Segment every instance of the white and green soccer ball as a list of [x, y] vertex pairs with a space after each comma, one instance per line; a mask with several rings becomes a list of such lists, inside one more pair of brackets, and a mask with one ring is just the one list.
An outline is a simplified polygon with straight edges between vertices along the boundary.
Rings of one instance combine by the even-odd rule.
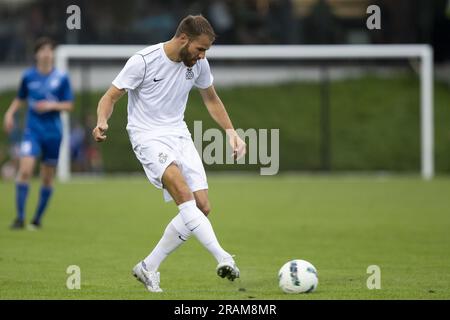
[[317, 288], [318, 284], [318, 276], [316, 268], [312, 264], [307, 261], [303, 260], [296, 259], [290, 261], [283, 265], [279, 271], [278, 275], [279, 283], [279, 287], [286, 293], [308, 293], [312, 292]]

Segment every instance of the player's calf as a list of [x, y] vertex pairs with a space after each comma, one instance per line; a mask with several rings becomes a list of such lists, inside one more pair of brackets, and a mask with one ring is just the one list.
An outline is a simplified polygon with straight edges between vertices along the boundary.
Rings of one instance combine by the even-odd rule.
[[208, 197], [207, 189], [203, 189], [205, 190], [201, 190], [194, 192], [194, 196], [196, 203], [197, 207], [202, 211], [205, 216], [208, 216], [211, 210], [210, 203]]
[[197, 202], [197, 207], [202, 211], [205, 216], [208, 216], [211, 210], [209, 206], [210, 205], [198, 204]]

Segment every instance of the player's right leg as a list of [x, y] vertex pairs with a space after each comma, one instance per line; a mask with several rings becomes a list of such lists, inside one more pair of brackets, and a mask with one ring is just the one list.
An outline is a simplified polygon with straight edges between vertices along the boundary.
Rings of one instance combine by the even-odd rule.
[[[148, 290], [152, 292], [162, 292], [161, 288], [159, 287], [160, 279], [158, 270], [159, 266], [169, 254], [175, 250], [185, 242], [189, 237], [191, 232], [185, 226], [181, 216], [177, 215], [170, 222], [167, 226], [160, 240], [155, 247], [146, 258], [139, 262], [133, 269], [132, 274], [145, 285]], [[134, 152], [136, 156], [141, 163], [150, 182], [158, 188], [162, 188], [161, 178], [165, 170], [175, 159], [172, 149], [167, 146], [173, 143], [170, 139], [156, 138], [149, 141], [137, 141], [131, 137]]]
[[236, 265], [232, 256], [221, 247], [217, 239], [211, 224], [209, 220], [197, 206], [193, 194], [187, 184], [180, 170], [177, 165], [171, 164], [165, 171], [163, 175], [162, 180], [164, 187], [170, 194], [180, 210], [179, 214], [188, 230], [190, 230], [204, 247], [215, 257], [219, 264], [217, 271], [220, 276], [233, 280], [239, 276], [239, 270]]
[[24, 228], [25, 212], [26, 201], [28, 196], [29, 187], [29, 183], [33, 174], [35, 163], [35, 157], [29, 156], [25, 156], [20, 158], [19, 163], [19, 168], [16, 180], [16, 217], [12, 225], [11, 224], [11, 229], [20, 229]]
[[186, 241], [190, 235], [190, 231], [185, 226], [179, 214], [171, 220], [171, 221], [167, 226], [162, 237], [158, 243], [148, 256], [142, 261], [137, 264], [133, 269], [133, 274], [137, 279], [143, 283], [150, 292], [162, 292], [162, 290], [159, 286], [160, 280], [160, 275], [157, 271], [160, 265], [170, 253], [174, 251]]
[[[189, 237], [191, 233], [189, 229], [187, 229], [181, 216], [178, 213], [167, 226], [162, 237], [158, 243], [148, 256], [142, 261], [137, 264], [133, 269], [133, 274], [137, 279], [143, 283], [150, 292], [162, 292], [162, 290], [159, 286], [160, 282], [160, 275], [157, 271], [160, 265], [167, 257], [171, 253], [184, 243]], [[177, 199], [187, 196], [190, 200], [193, 197], [187, 185], [183, 186], [180, 185], [178, 189]], [[147, 170], [146, 173], [150, 173]], [[171, 165], [167, 166], [170, 168]]]

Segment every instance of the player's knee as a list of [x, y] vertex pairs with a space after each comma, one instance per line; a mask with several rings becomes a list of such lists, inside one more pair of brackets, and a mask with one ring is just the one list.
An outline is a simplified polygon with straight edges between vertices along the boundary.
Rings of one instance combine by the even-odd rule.
[[186, 184], [180, 181], [171, 184], [170, 186], [168, 185], [165, 186], [173, 198], [176, 202], [177, 203], [182, 203], [193, 200], [194, 198], [193, 194], [189, 188]]
[[42, 185], [46, 187], [52, 187], [53, 183], [53, 177], [42, 177]]
[[19, 170], [17, 178], [18, 182], [24, 183], [22, 182], [27, 182], [31, 179], [32, 173], [31, 171], [22, 169], [20, 170]]
[[193, 200], [194, 198], [192, 192], [188, 189], [184, 188], [180, 188], [176, 190], [176, 196], [178, 201], [176, 202], [182, 203]]
[[55, 174], [55, 168], [46, 166], [42, 166], [44, 167], [41, 167], [41, 181], [43, 186], [47, 187], [51, 187], [53, 183]]
[[183, 177], [180, 172], [178, 166], [174, 163], [168, 166], [168, 167], [164, 173], [162, 178], [163, 186], [166, 188], [177, 203], [183, 203], [194, 199], [193, 194], [185, 182]]

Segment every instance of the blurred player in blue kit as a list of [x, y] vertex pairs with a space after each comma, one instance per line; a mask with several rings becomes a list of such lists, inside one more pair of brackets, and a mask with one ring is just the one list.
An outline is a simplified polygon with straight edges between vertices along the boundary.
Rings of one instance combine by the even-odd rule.
[[35, 46], [35, 65], [24, 72], [17, 95], [6, 112], [4, 118], [4, 130], [8, 133], [14, 128], [14, 115], [23, 105], [27, 104], [27, 110], [23, 136], [21, 141], [19, 154], [20, 158], [18, 174], [16, 180], [16, 217], [10, 228], [15, 229], [23, 229], [25, 225], [25, 208], [29, 190], [29, 184], [35, 168], [36, 160], [41, 160], [40, 174], [42, 185], [40, 191], [38, 204], [33, 218], [29, 227], [33, 229], [40, 228], [43, 215], [53, 192], [53, 182], [57, 166], [62, 135], [62, 125], [60, 117], [60, 111], [71, 111], [73, 107], [73, 96], [68, 75], [54, 68], [54, 56], [55, 44], [52, 39], [44, 37], [37, 40]]

